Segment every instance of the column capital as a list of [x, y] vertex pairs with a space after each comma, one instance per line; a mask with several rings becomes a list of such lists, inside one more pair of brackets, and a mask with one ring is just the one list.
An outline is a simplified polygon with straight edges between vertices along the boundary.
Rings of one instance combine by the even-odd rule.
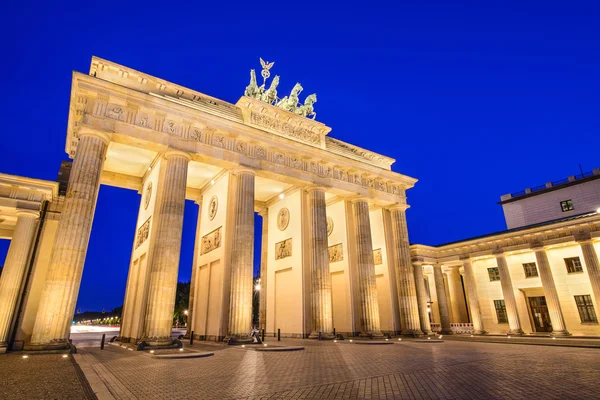
[[530, 249], [535, 252], [536, 251], [542, 251], [546, 250], [546, 246], [541, 242], [533, 242], [529, 244]]
[[492, 254], [496, 257], [504, 256], [504, 249], [502, 248], [497, 248], [492, 251]]
[[358, 196], [356, 197], [348, 198], [348, 200], [354, 204], [360, 202], [367, 202], [368, 204], [369, 198], [367, 197], [362, 196]]
[[99, 138], [104, 141], [104, 142], [107, 146], [110, 143], [111, 139], [111, 134], [86, 127], [81, 127], [77, 134], [77, 137], [81, 138], [85, 136], [91, 136]]
[[256, 171], [250, 168], [238, 167], [240, 168], [235, 168], [231, 170], [232, 175], [249, 174], [256, 176]]
[[165, 159], [169, 159], [170, 157], [177, 156], [184, 157], [188, 159], [189, 162], [191, 159], [191, 155], [185, 152], [178, 150], [168, 150], [163, 155]]
[[471, 262], [471, 258], [469, 254], [465, 254], [460, 256], [459, 259], [463, 264], [466, 262]]
[[582, 233], [580, 234], [575, 234], [574, 237], [577, 242], [581, 244], [582, 243], [591, 242], [593, 239], [590, 233]]
[[406, 211], [410, 206], [406, 204], [402, 204], [399, 203], [392, 205], [384, 208], [390, 211]]
[[322, 186], [317, 186], [309, 185], [302, 188], [302, 189], [308, 193], [312, 192], [313, 191], [321, 191], [326, 192], [327, 190], [328, 189]]
[[17, 209], [16, 213], [17, 217], [22, 218], [20, 217], [27, 218], [32, 218], [36, 219], [40, 217], [40, 212], [36, 210], [21, 209]]

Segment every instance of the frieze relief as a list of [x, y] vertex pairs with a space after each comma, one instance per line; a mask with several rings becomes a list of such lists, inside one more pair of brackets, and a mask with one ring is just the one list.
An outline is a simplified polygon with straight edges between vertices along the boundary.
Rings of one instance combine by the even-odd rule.
[[136, 237], [136, 243], [135, 247], [136, 249], [148, 239], [150, 226], [151, 217], [149, 217], [140, 227], [137, 232]]
[[267, 115], [251, 112], [250, 117], [250, 122], [255, 125], [260, 127], [269, 129], [275, 133], [300, 141], [313, 145], [319, 146], [321, 141], [319, 133], [315, 133], [309, 130], [278, 119], [267, 116]]
[[292, 239], [290, 238], [283, 241], [279, 242], [275, 244], [275, 259], [278, 260], [293, 256], [292, 255]]
[[338, 243], [340, 244], [333, 245], [328, 247], [329, 255], [329, 262], [332, 263], [338, 262], [343, 260], [344, 259], [343, 254], [343, 250], [342, 243]]
[[202, 237], [201, 254], [202, 255], [206, 254], [220, 247], [221, 245], [221, 226], [206, 235]]

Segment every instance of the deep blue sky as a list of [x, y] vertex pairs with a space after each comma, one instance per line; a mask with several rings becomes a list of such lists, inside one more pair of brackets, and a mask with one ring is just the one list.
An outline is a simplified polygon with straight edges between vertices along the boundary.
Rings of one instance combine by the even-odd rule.
[[[199, 1], [190, 7], [174, 7], [171, 2], [41, 2], [5, 2], [1, 27], [2, 46], [0, 111], [2, 116], [0, 172], [55, 180], [64, 150], [72, 70], [88, 72], [92, 54], [234, 103], [247, 85], [249, 68], [259, 68], [258, 57], [276, 62], [272, 72], [281, 76], [280, 92], [288, 91], [299, 80], [307, 93], [318, 93], [318, 120], [332, 127], [331, 136], [398, 159], [392, 170], [420, 179], [415, 188], [409, 191], [409, 230], [412, 243], [436, 244], [505, 229], [501, 207], [496, 203], [501, 195], [578, 173], [580, 163], [586, 171], [599, 167], [600, 112], [600, 6], [595, 2], [499, 2], [397, 1], [388, 6], [374, 2], [345, 2], [327, 6], [317, 2], [217, 2]], [[77, 307], [85, 309], [111, 308], [122, 304], [139, 198], [136, 192], [102, 186]], [[190, 279], [196, 208], [191, 203], [186, 206], [180, 280]], [[9, 241], [0, 241], [0, 261], [4, 258]]]

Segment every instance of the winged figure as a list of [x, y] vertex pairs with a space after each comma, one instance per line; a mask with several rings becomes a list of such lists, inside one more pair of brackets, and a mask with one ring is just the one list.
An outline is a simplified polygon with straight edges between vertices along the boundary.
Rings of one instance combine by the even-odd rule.
[[271, 62], [265, 61], [261, 58], [260, 59], [261, 66], [264, 67], [262, 68], [268, 70], [273, 67], [274, 63], [275, 62]]

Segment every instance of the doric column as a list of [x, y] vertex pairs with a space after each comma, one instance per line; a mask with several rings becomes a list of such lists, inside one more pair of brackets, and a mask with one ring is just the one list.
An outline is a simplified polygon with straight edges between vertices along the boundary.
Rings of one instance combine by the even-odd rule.
[[506, 259], [502, 251], [495, 252], [495, 255], [500, 277], [502, 291], [504, 299], [506, 311], [509, 323], [509, 333], [515, 335], [522, 334], [523, 332], [521, 328], [512, 282]]
[[464, 323], [468, 321], [466, 314], [466, 307], [459, 266], [454, 266], [450, 268], [448, 276], [450, 283], [451, 296], [452, 298], [451, 305], [453, 310], [452, 312], [457, 323]]
[[184, 212], [185, 195], [187, 182], [188, 163], [191, 158], [187, 153], [176, 151], [169, 151], [164, 156], [164, 165], [160, 167], [165, 169], [164, 174], [160, 174], [160, 178], [165, 180], [158, 185], [160, 191], [157, 195], [158, 203], [158, 208], [155, 212], [156, 223], [153, 253], [149, 266], [150, 276], [147, 309], [143, 336], [155, 344], [161, 344], [170, 342], [171, 338], [180, 254]]
[[600, 308], [600, 264], [596, 250], [589, 234], [584, 237], [577, 238], [581, 247], [588, 275], [592, 288], [596, 306]]
[[56, 234], [52, 251], [45, 284], [41, 297], [30, 344], [25, 347], [32, 350], [67, 348], [71, 322], [74, 313], [87, 251], [105, 156], [110, 138], [103, 133], [83, 130], [80, 134], [71, 172], [63, 210]]
[[310, 338], [325, 337], [333, 337], [333, 331], [332, 290], [329, 263], [328, 243], [326, 211], [325, 191], [321, 188], [309, 188], [307, 192], [308, 226], [307, 234], [311, 277], [311, 331]]
[[235, 178], [235, 203], [233, 211], [231, 262], [231, 278], [228, 337], [235, 340], [247, 339], [250, 333], [252, 320], [253, 274], [254, 218], [255, 178], [255, 172], [247, 168], [234, 171]]
[[262, 218], [261, 260], [260, 277], [260, 286], [261, 286], [259, 298], [259, 330], [266, 330], [267, 306], [267, 276], [268, 254], [268, 207], [259, 212]]
[[14, 315], [18, 300], [20, 296], [29, 258], [39, 216], [39, 212], [26, 210], [17, 210], [17, 221], [7, 254], [2, 274], [0, 278], [0, 353], [6, 351], [13, 322]]
[[442, 272], [441, 268], [441, 264], [434, 264], [433, 267], [435, 284], [438, 303], [438, 307], [440, 315], [441, 323], [442, 333], [447, 334], [452, 334], [450, 323], [449, 310], [447, 299], [446, 290]]
[[426, 334], [431, 334], [431, 329], [428, 310], [427, 296], [424, 279], [422, 262], [413, 262], [414, 278], [417, 297], [419, 315], [420, 321], [421, 331]]
[[472, 264], [470, 259], [463, 259], [463, 265], [465, 273], [466, 287], [469, 299], [469, 307], [471, 318], [473, 324], [474, 334], [485, 334], [481, 313], [478, 297], [475, 278]]
[[544, 291], [545, 297], [552, 326], [552, 335], [557, 336], [570, 335], [566, 327], [561, 309], [558, 295], [552, 274], [550, 264], [545, 249], [541, 246], [535, 245], [531, 247], [535, 253], [538, 270]]
[[364, 199], [353, 200], [353, 208], [356, 232], [355, 237], [355, 243], [357, 254], [358, 283], [360, 304], [360, 336], [381, 336], [376, 282], [370, 224], [369, 207], [368, 202]]
[[423, 333], [420, 326], [419, 311], [413, 266], [411, 261], [405, 210], [404, 206], [391, 209], [392, 230], [393, 234], [394, 252], [396, 259], [396, 278], [398, 290], [400, 315], [402, 334], [411, 335], [420, 335]]
[[198, 214], [196, 230], [194, 250], [191, 279], [190, 282], [190, 290], [188, 306], [187, 324], [186, 337], [190, 337], [191, 333], [194, 329], [194, 316], [196, 293], [196, 282], [198, 270], [197, 259], [199, 255], [201, 244], [201, 234], [200, 236], [201, 228], [202, 204], [202, 196], [195, 202], [198, 206]]

